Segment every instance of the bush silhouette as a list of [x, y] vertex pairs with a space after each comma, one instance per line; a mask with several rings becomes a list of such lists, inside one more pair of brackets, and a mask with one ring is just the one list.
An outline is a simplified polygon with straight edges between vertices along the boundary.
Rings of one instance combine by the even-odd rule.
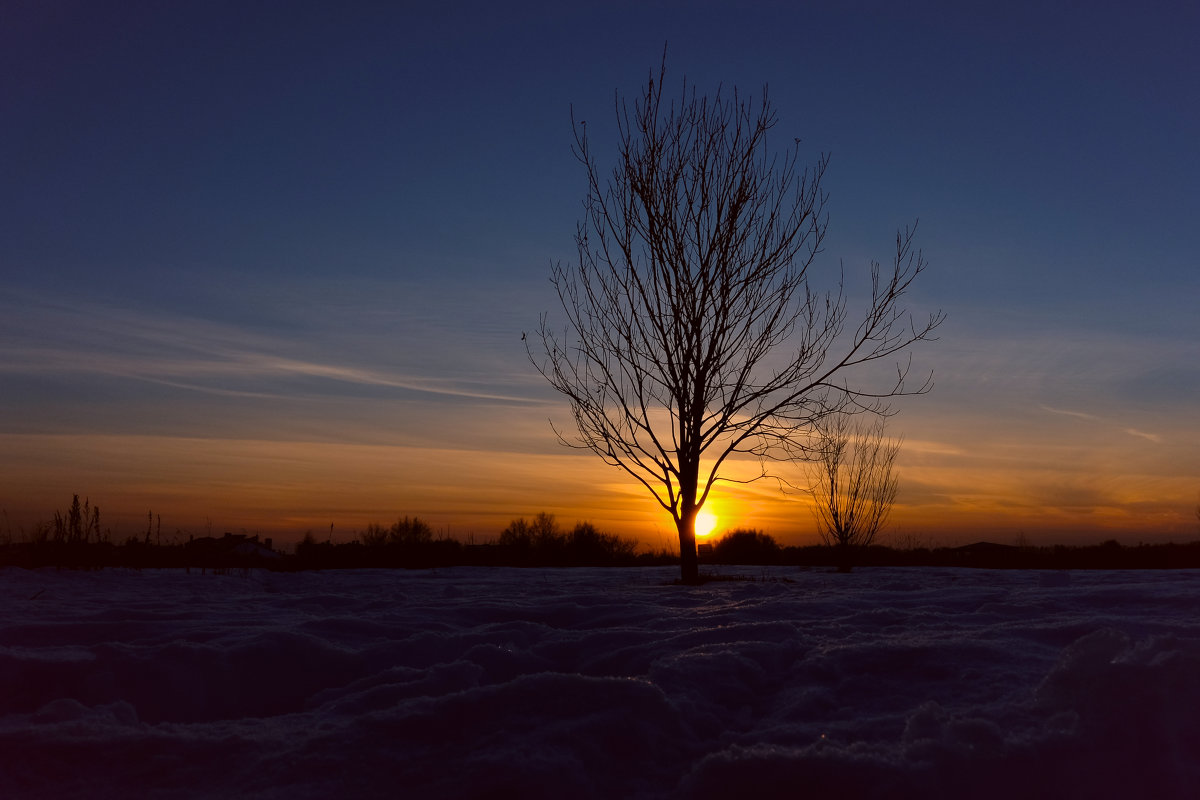
[[505, 561], [521, 565], [550, 565], [563, 566], [608, 565], [633, 562], [636, 541], [601, 532], [591, 522], [578, 522], [569, 534], [563, 532], [552, 515], [542, 512], [530, 520], [520, 518], [513, 520], [500, 535], [497, 544], [507, 551]]
[[782, 550], [773, 537], [755, 529], [738, 529], [727, 533], [713, 546], [712, 559], [717, 562], [731, 564], [769, 564], [779, 562]]
[[636, 545], [635, 541], [621, 538], [615, 535], [601, 532], [590, 522], [578, 522], [568, 537], [566, 544], [568, 563], [581, 564], [595, 564], [622, 563], [633, 560]]
[[408, 546], [428, 544], [433, 541], [433, 532], [431, 526], [419, 518], [405, 516], [394, 523], [387, 529], [377, 523], [369, 523], [367, 528], [360, 536], [361, 543], [367, 547], [400, 546]]

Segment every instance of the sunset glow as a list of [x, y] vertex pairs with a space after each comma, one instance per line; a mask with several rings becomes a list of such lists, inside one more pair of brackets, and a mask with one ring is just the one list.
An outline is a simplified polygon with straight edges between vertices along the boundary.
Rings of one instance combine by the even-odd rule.
[[[940, 339], [913, 352], [912, 380], [934, 376], [930, 393], [897, 400], [887, 433], [901, 438], [898, 500], [882, 539], [944, 544], [1190, 541], [1199, 537], [1200, 278], [1191, 231], [1200, 209], [1194, 142], [1200, 123], [1192, 5], [1155, 3], [1133, 15], [1112, 9], [1009, 9], [982, 23], [968, 3], [924, 13], [885, 3], [869, 15], [831, 3], [817, 8], [647, 5], [633, 26], [622, 4], [556, 4], [553, 13], [415, 11], [406, 4], [357, 4], [338, 14], [254, 4], [232, 16], [218, 4], [147, 4], [114, 16], [101, 4], [27, 4], [0, 29], [5, 120], [0, 209], [0, 541], [27, 538], [79, 495], [98, 507], [114, 542], [145, 534], [148, 511], [161, 516], [163, 541], [225, 531], [259, 531], [286, 545], [309, 532], [345, 542], [369, 525], [417, 515], [442, 536], [492, 542], [512, 519], [548, 512], [566, 527], [585, 520], [652, 550], [678, 545], [674, 522], [644, 487], [590, 452], [561, 447], [575, 432], [571, 409], [528, 361], [523, 334], [565, 327], [549, 265], [574, 263], [587, 178], [572, 153], [572, 108], [604, 167], [617, 155], [612, 98], [636, 93], [670, 41], [669, 75], [708, 93], [720, 84], [755, 95], [766, 83], [779, 116], [770, 147], [795, 146], [799, 169], [828, 153], [829, 231], [809, 273], [815, 298], [844, 282], [848, 333], [872, 294], [870, 262], [888, 262], [897, 228], [921, 220], [915, 241], [929, 265], [905, 301], [917, 318], [944, 309]], [[764, 466], [745, 454], [721, 462], [721, 478], [695, 528], [700, 539], [741, 527], [760, 530], [786, 545], [817, 542], [802, 465], [769, 463], [780, 480], [756, 480]], [[817, 32], [798, 49], [794, 31]]]
[[698, 538], [703, 538], [712, 534], [717, 526], [718, 520], [714, 513], [706, 508], [698, 511], [695, 522], [695, 533]]

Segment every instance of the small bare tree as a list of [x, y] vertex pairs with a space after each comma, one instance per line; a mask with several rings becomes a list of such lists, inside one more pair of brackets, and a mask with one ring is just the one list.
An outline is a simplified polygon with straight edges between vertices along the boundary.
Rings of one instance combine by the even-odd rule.
[[872, 543], [889, 515], [898, 491], [898, 480], [894, 470], [894, 463], [902, 440], [886, 438], [884, 417], [876, 417], [867, 423], [860, 415], [840, 414], [827, 419], [818, 435], [818, 444], [810, 455], [809, 465], [815, 516], [819, 533], [824, 543], [836, 549], [839, 572], [851, 572], [855, 551]]
[[556, 334], [544, 316], [526, 348], [538, 371], [569, 401], [578, 435], [569, 438], [555, 428], [563, 444], [591, 450], [641, 483], [673, 518], [679, 537], [683, 582], [698, 581], [694, 522], [717, 480], [729, 480], [726, 461], [737, 454], [757, 455], [765, 477], [769, 460], [789, 458], [789, 442], [826, 416], [850, 406], [881, 410], [886, 398], [928, 390], [928, 379], [909, 387], [905, 364], [884, 385], [872, 385], [855, 369], [895, 355], [932, 334], [943, 315], [915, 322], [900, 303], [925, 263], [909, 229], [897, 235], [895, 256], [890, 271], [871, 263], [872, 294], [864, 314], [851, 324], [840, 281], [833, 292], [814, 292], [809, 285], [809, 268], [821, 247], [827, 227], [821, 183], [829, 159], [822, 155], [810, 169], [799, 166], [799, 138], [782, 154], [769, 153], [766, 140], [777, 119], [764, 88], [758, 103], [735, 90], [702, 97], [684, 79], [678, 100], [664, 98], [665, 63], [632, 106], [616, 98], [619, 151], [616, 167], [604, 178], [591, 148], [584, 122], [575, 123], [575, 154], [587, 171], [588, 191], [576, 236], [578, 264], [553, 267], [552, 280], [567, 318], [568, 334]]

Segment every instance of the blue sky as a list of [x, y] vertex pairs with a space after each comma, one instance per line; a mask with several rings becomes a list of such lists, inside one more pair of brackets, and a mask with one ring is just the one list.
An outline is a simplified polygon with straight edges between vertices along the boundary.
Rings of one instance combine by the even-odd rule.
[[[707, 91], [720, 83], [757, 94], [765, 82], [780, 116], [776, 143], [800, 139], [807, 159], [829, 151], [830, 230], [820, 269], [829, 281], [843, 262], [852, 288], [871, 258], [886, 260], [896, 228], [920, 218], [919, 243], [931, 265], [913, 293], [914, 311], [946, 310], [940, 341], [915, 352], [916, 367], [935, 370], [935, 391], [904, 403], [891, 428], [905, 437], [898, 528], [929, 535], [1194, 537], [1200, 476], [1200, 314], [1193, 230], [1200, 211], [1200, 73], [1192, 50], [1200, 12], [1183, 4], [917, 4], [692, 3], [516, 4], [129, 3], [105, 4], [17, 3], [0, 34], [0, 175], [0, 473], [0, 502], [14, 527], [45, 518], [77, 491], [133, 521], [152, 507], [177, 527], [346, 528], [417, 512], [449, 531], [493, 535], [509, 518], [545, 509], [651, 539], [670, 525], [620, 474], [557, 446], [545, 420], [568, 414], [526, 361], [519, 336], [554, 306], [549, 264], [574, 258], [572, 236], [586, 186], [570, 151], [572, 103], [601, 154], [611, 153], [613, 91], [635, 95], [669, 41], [669, 71]], [[726, 518], [799, 541], [812, 529], [807, 514], [763, 484], [719, 500]]]

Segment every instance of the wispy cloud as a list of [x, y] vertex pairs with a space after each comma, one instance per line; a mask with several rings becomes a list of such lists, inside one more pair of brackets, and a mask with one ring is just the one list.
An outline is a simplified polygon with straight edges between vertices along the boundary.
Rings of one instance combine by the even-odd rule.
[[[351, 352], [346, 354], [346, 363], [335, 363], [336, 343], [306, 341], [302, 335], [292, 338], [269, 336], [234, 325], [199, 319], [164, 318], [118, 308], [85, 308], [37, 302], [19, 304], [1, 301], [3, 338], [0, 347], [0, 371], [12, 374], [101, 375], [149, 382], [211, 394], [251, 397], [295, 396], [298, 390], [293, 379], [318, 379], [350, 387], [384, 388], [439, 396], [518, 404], [537, 402], [535, 398], [501, 390], [502, 381], [485, 374], [446, 378], [357, 365]], [[308, 357], [305, 351], [323, 351], [323, 357]]]
[[1084, 412], [1057, 408], [1045, 405], [1040, 405], [1042, 410], [1050, 413], [1074, 418], [1103, 425], [1122, 432], [1131, 436], [1138, 437], [1157, 444], [1162, 442], [1162, 437], [1157, 434], [1142, 431], [1132, 427], [1127, 427], [1100, 416]]
[[1102, 418], [1092, 414], [1076, 411], [1056, 408], [1041, 404], [1040, 408], [1044, 411], [1055, 414], [1071, 417], [1088, 421], [1099, 422], [1103, 422]]
[[1124, 428], [1124, 432], [1132, 436], [1143, 438], [1156, 444], [1162, 442], [1162, 437], [1156, 434], [1145, 432], [1132, 428]]

